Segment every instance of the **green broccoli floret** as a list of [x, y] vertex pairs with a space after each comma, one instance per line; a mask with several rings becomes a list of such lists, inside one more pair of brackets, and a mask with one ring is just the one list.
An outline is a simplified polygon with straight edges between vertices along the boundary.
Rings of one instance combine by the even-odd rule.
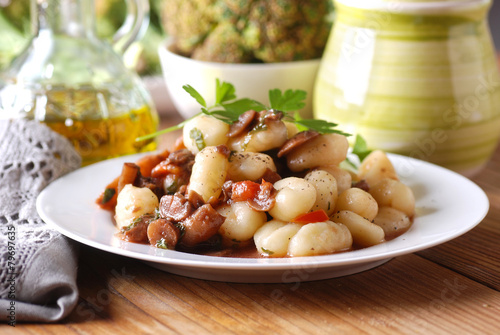
[[178, 52], [182, 54], [189, 55], [193, 52], [194, 48], [202, 43], [208, 35], [215, 27], [217, 22], [216, 7], [217, 0], [169, 0], [163, 2], [160, 16], [161, 16], [164, 29], [170, 37], [175, 40], [175, 46]]
[[260, 62], [281, 62], [319, 58], [323, 52], [331, 26], [330, 15], [332, 11], [331, 0], [168, 0], [162, 7], [162, 21], [167, 34], [173, 38], [175, 47], [179, 53], [196, 59], [209, 61], [237, 63]]

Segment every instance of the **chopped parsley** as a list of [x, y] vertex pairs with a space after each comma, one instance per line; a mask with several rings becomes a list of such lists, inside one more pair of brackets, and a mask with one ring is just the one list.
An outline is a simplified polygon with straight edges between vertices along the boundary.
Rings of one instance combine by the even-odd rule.
[[193, 141], [195, 145], [198, 149], [199, 151], [203, 150], [206, 146], [206, 142], [205, 144], [203, 133], [197, 128], [194, 128], [190, 130], [189, 136]]
[[112, 188], [106, 188], [104, 192], [103, 197], [101, 203], [104, 204], [111, 200], [115, 194], [116, 193], [116, 189]]
[[269, 255], [273, 255], [274, 253], [274, 252], [265, 248], [261, 247], [262, 251], [266, 254]]
[[166, 249], [168, 249], [168, 246], [164, 238], [160, 238], [162, 239], [157, 240], [156, 245], [157, 248]]
[[130, 231], [133, 228], [137, 226], [140, 221], [141, 223], [142, 217], [142, 216], [135, 219], [127, 226], [122, 228], [122, 232]]
[[[359, 163], [361, 163], [373, 150], [369, 149], [367, 144], [365, 140], [361, 135], [357, 134], [355, 142], [353, 146], [352, 154], [358, 157]], [[358, 164], [348, 157], [345, 162], [355, 169], [357, 169]]]

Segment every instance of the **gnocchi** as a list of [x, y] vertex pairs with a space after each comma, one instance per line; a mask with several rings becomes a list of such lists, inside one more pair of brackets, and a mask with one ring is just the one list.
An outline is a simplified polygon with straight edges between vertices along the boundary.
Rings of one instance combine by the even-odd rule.
[[215, 146], [227, 143], [228, 139], [226, 135], [229, 130], [229, 125], [226, 123], [210, 116], [201, 114], [187, 122], [183, 129], [182, 138], [183, 136], [183, 142], [186, 148], [195, 154], [199, 152], [204, 148], [208, 146]]
[[352, 187], [346, 190], [340, 194], [335, 210], [338, 211], [344, 210], [348, 210], [354, 212], [370, 221], [374, 219], [378, 212], [378, 205], [376, 201], [371, 194], [359, 188]]
[[[106, 190], [98, 200], [102, 208], [114, 210], [116, 223], [126, 241], [148, 243], [156, 247], [189, 252], [248, 257], [247, 251], [251, 249], [250, 257], [295, 257], [323, 255], [376, 245], [403, 233], [411, 226], [415, 211], [415, 199], [411, 188], [400, 181], [388, 156], [383, 151], [374, 151], [361, 162], [358, 170], [344, 168], [349, 145], [345, 136], [334, 132], [322, 133], [312, 128], [302, 131], [307, 122], [292, 122], [289, 114], [274, 110], [264, 111], [248, 110], [235, 121], [229, 113], [219, 119], [203, 113], [187, 121], [180, 138], [175, 145], [176, 150], [142, 160], [140, 164], [125, 163], [122, 173]], [[207, 107], [210, 113], [218, 113], [211, 107]]]
[[383, 229], [379, 226], [373, 223], [359, 215], [350, 211], [345, 210], [335, 213], [332, 217], [332, 221], [344, 224], [349, 230], [352, 236], [354, 242], [358, 245], [362, 247], [367, 247], [375, 245], [383, 242], [385, 237]]
[[235, 152], [230, 156], [227, 174], [227, 179], [236, 181], [251, 180], [253, 181], [263, 177], [267, 170], [276, 172], [276, 167], [271, 157], [267, 154], [250, 152]]
[[277, 220], [271, 220], [263, 225], [262, 227], [257, 230], [254, 236], [254, 241], [258, 252], [264, 256], [273, 257], [283, 257], [287, 255], [288, 251], [288, 247], [291, 239], [299, 230], [302, 226], [301, 224], [284, 222]]
[[315, 168], [320, 166], [337, 165], [346, 159], [348, 149], [349, 145], [346, 137], [338, 134], [326, 134], [315, 137], [287, 155], [287, 165], [290, 170], [294, 172], [299, 172], [308, 169]]
[[371, 186], [375, 184], [385, 178], [389, 178], [391, 179], [398, 180], [396, 172], [392, 164], [387, 156], [384, 152], [379, 150], [375, 150], [366, 157], [361, 163], [359, 169], [358, 176], [359, 180], [364, 180]]
[[331, 174], [335, 179], [337, 183], [337, 190], [339, 195], [344, 191], [352, 187], [352, 178], [351, 173], [343, 169], [336, 165], [329, 165], [327, 166], [321, 166], [316, 169], [321, 170], [322, 170], [327, 172]]
[[381, 227], [384, 231], [386, 238], [392, 238], [398, 236], [409, 228], [411, 224], [410, 218], [404, 213], [394, 208], [390, 207], [381, 207], [378, 213], [373, 222], [377, 225]]
[[351, 248], [353, 241], [351, 233], [345, 225], [335, 223], [331, 221], [310, 223], [301, 227], [295, 235], [290, 240], [288, 248], [288, 255], [293, 257], [302, 256], [310, 256], [328, 254], [336, 252], [349, 250]]
[[288, 137], [288, 130], [285, 124], [282, 122], [270, 121], [261, 129], [251, 131], [244, 135], [229, 142], [230, 149], [240, 152], [261, 152], [273, 149], [278, 148], [284, 144]]
[[370, 188], [370, 193], [377, 202], [379, 206], [388, 206], [400, 210], [410, 217], [414, 215], [415, 207], [415, 199], [412, 190], [406, 185], [399, 181], [387, 178], [384, 178]]
[[336, 179], [329, 173], [325, 171], [321, 170], [315, 170], [308, 173], [304, 178], [307, 181], [313, 185], [316, 191], [316, 200], [314, 204], [312, 209], [315, 210], [321, 209], [325, 211], [329, 215], [334, 213], [336, 204], [338, 196], [337, 185]]
[[118, 228], [122, 229], [126, 228], [143, 215], [149, 213], [153, 213], [158, 208], [159, 202], [157, 196], [148, 188], [144, 188], [136, 187], [130, 184], [126, 184], [118, 195], [117, 200], [117, 204], [115, 210], [115, 215], [114, 217]]
[[204, 202], [209, 202], [210, 199], [214, 199], [218, 197], [222, 190], [222, 186], [226, 178], [229, 165], [228, 158], [228, 153], [224, 152], [216, 147], [206, 147], [196, 155], [189, 183], [188, 189], [197, 193], [201, 196]]
[[295, 124], [291, 122], [285, 121], [284, 123], [286, 127], [287, 131], [287, 137], [290, 138], [291, 138], [300, 132]]
[[266, 214], [255, 210], [251, 208], [244, 202], [236, 202], [230, 205], [223, 205], [216, 210], [226, 219], [219, 229], [219, 232], [224, 239], [231, 242], [236, 243], [244, 242], [252, 239], [255, 233], [267, 220]]
[[268, 212], [273, 218], [284, 221], [289, 221], [301, 214], [310, 211], [316, 202], [316, 189], [312, 184], [304, 179], [295, 177], [289, 177], [278, 181], [274, 184], [274, 188], [278, 191], [275, 198], [275, 206]]

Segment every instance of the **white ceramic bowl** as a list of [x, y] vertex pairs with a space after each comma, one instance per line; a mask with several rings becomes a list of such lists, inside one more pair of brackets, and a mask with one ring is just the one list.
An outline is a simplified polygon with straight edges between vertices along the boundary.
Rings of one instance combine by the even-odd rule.
[[173, 103], [179, 113], [186, 118], [193, 116], [200, 111], [200, 106], [188, 93], [183, 90], [182, 86], [188, 84], [195, 88], [205, 99], [208, 105], [214, 104], [215, 96], [215, 86], [216, 78], [234, 84], [238, 98], [250, 98], [269, 105], [268, 90], [278, 88], [283, 91], [287, 89], [300, 89], [307, 92], [306, 107], [299, 112], [305, 117], [312, 117], [312, 99], [314, 83], [320, 63], [320, 59], [278, 63], [256, 64], [235, 64], [200, 61], [178, 55], [170, 50], [171, 43], [167, 40], [159, 48], [159, 56], [165, 81]]

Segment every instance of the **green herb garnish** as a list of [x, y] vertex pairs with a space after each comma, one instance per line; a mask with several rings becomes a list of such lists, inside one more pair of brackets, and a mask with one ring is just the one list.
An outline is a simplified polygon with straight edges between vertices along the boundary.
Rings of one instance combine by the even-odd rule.
[[159, 239], [161, 240], [157, 240], [156, 245], [157, 248], [165, 249], [169, 249], [168, 248], [167, 244], [164, 238]]
[[300, 117], [299, 113], [296, 112], [294, 115], [294, 120], [291, 122], [294, 122], [300, 131], [309, 130], [307, 129], [315, 130], [322, 134], [333, 133], [340, 134], [346, 136], [351, 136], [351, 134], [346, 133], [334, 128], [338, 126], [338, 124], [318, 119], [304, 119]]
[[314, 130], [322, 134], [331, 133], [335, 133], [347, 136], [351, 135], [334, 128], [338, 125], [324, 120], [308, 119], [302, 119], [298, 113], [290, 114], [288, 113], [297, 111], [305, 106], [305, 100], [307, 93], [302, 90], [293, 90], [289, 89], [284, 92], [278, 89], [273, 89], [269, 91], [269, 98], [270, 104], [269, 108], [257, 101], [248, 98], [236, 99], [235, 87], [230, 83], [221, 81], [216, 78], [215, 101], [214, 106], [207, 106], [206, 100], [203, 97], [196, 89], [189, 85], [184, 85], [183, 89], [195, 99], [201, 106], [201, 112], [175, 126], [144, 136], [136, 138], [136, 142], [152, 138], [164, 133], [170, 132], [182, 128], [188, 121], [201, 114], [205, 114], [229, 124], [236, 122], [241, 114], [250, 110], [260, 111], [270, 109], [283, 112], [285, 120], [296, 124], [299, 130]]
[[112, 188], [106, 188], [104, 192], [103, 197], [101, 203], [104, 204], [111, 200], [115, 194], [116, 193], [116, 189]]
[[180, 222], [177, 223], [174, 223], [174, 227], [175, 226], [179, 229], [180, 233], [179, 239], [180, 239], [184, 236], [186, 228], [185, 230], [185, 225]]
[[203, 150], [206, 146], [204, 139], [203, 134], [198, 128], [194, 128], [190, 130], [189, 137], [191, 138], [198, 149], [199, 151]]
[[269, 91], [269, 95], [270, 107], [277, 110], [284, 111], [295, 111], [304, 108], [305, 104], [304, 100], [306, 99], [307, 93], [302, 90], [294, 90], [288, 89], [283, 93], [278, 89], [274, 89]]
[[122, 232], [126, 232], [131, 230], [132, 228], [136, 227], [139, 222], [141, 222], [142, 218], [142, 216], [135, 219], [127, 226], [122, 228]]
[[274, 252], [265, 248], [261, 247], [262, 251], [268, 255], [270, 255], [274, 254]]
[[216, 79], [216, 88], [215, 92], [216, 98], [213, 106], [207, 106], [206, 101], [196, 89], [189, 85], [184, 85], [183, 89], [193, 97], [201, 106], [201, 112], [204, 114], [209, 115], [222, 121], [230, 124], [238, 120], [239, 116], [245, 112], [252, 109], [259, 111], [266, 109], [264, 105], [254, 100], [245, 98], [236, 100], [235, 87], [231, 84], [226, 82], [222, 82], [218, 79]]
[[165, 188], [166, 192], [168, 195], [172, 195], [176, 193], [179, 188], [179, 182], [177, 178], [176, 178], [172, 180], [171, 181], [169, 184], [165, 184]]
[[[369, 149], [365, 140], [361, 135], [357, 134], [355, 142], [353, 146], [352, 154], [358, 157], [360, 164], [373, 150]], [[354, 162], [349, 157], [345, 160], [349, 165], [356, 169], [358, 164]]]
[[357, 134], [355, 144], [354, 144], [352, 153], [358, 156], [360, 160], [361, 161], [362, 161], [374, 150], [369, 149], [365, 140], [361, 135]]

